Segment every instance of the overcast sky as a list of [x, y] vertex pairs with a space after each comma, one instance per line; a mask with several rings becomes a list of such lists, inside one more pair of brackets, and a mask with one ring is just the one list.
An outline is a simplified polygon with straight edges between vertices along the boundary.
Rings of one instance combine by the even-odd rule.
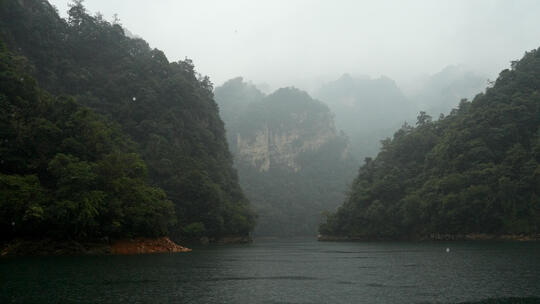
[[[401, 83], [423, 74], [434, 74], [447, 65], [463, 65], [494, 78], [501, 69], [508, 67], [511, 60], [519, 59], [527, 51], [540, 46], [540, 1], [533, 0], [437, 1], [363, 1], [267, 0], [263, 1], [247, 0], [194, 0], [190, 1], [166, 0], [85, 0], [85, 5], [91, 13], [100, 12], [110, 21], [116, 12], [123, 26], [148, 41], [152, 47], [163, 50], [171, 62], [187, 57], [193, 59], [198, 71], [209, 76], [216, 85], [236, 76], [242, 76], [256, 83], [267, 82], [273, 87], [294, 84], [300, 85], [308, 80], [335, 78], [346, 72], [358, 75], [387, 76]], [[67, 0], [51, 0], [64, 17], [67, 10]]]

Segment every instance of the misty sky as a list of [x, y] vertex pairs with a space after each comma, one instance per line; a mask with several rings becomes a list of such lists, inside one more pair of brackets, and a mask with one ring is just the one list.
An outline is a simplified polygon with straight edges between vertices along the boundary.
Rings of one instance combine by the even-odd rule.
[[[358, 75], [387, 76], [403, 84], [420, 75], [436, 73], [446, 66], [460, 64], [494, 78], [501, 69], [509, 67], [509, 61], [521, 58], [524, 52], [540, 46], [540, 1], [453, 0], [449, 1], [356, 1], [273, 0], [269, 1], [238, 0], [220, 1], [201, 0], [193, 1], [156, 0], [86, 0], [85, 5], [91, 13], [100, 11], [108, 21], [117, 12], [123, 26], [148, 41], [151, 46], [163, 50], [171, 61], [187, 58], [193, 59], [198, 71], [209, 76], [216, 85], [236, 76], [242, 76], [256, 83], [267, 82], [273, 87], [293, 84], [300, 85], [315, 80], [336, 78], [346, 72]], [[62, 15], [66, 16], [67, 0], [51, 0]]]

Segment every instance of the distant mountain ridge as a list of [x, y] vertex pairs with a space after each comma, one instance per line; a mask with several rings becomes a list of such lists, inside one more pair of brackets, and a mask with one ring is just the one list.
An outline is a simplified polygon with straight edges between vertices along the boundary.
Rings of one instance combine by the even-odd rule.
[[254, 86], [245, 82], [241, 77], [227, 81], [223, 86], [216, 88], [215, 95], [225, 122], [229, 143], [234, 155], [242, 186], [253, 203], [259, 215], [259, 223], [254, 233], [261, 235], [313, 235], [320, 218], [320, 213], [326, 210], [332, 210], [343, 196], [347, 181], [352, 177], [356, 163], [350, 155], [346, 137], [336, 132], [332, 114], [326, 105], [312, 98], [306, 93], [294, 88], [283, 88], [265, 96]]
[[456, 65], [452, 65], [446, 67], [437, 73], [427, 77], [420, 82], [420, 87], [407, 97], [417, 104], [419, 108], [425, 111], [430, 115], [437, 117], [442, 113], [449, 113], [452, 109], [457, 107], [461, 99], [467, 99], [471, 100], [477, 94], [485, 89], [488, 84], [487, 77], [468, 69], [463, 66]]
[[426, 112], [421, 112], [417, 119], [416, 126], [405, 125], [394, 134], [393, 138], [383, 141], [381, 150], [375, 159], [366, 159], [357, 176], [345, 201], [336, 213], [329, 215], [326, 223], [320, 226], [319, 232], [323, 235], [356, 239], [460, 238], [470, 235], [516, 235], [538, 237], [540, 228], [540, 48], [526, 53], [522, 59], [512, 63], [511, 68], [502, 71], [492, 87], [477, 95], [472, 102], [463, 99], [457, 108], [435, 122]]
[[[251, 105], [244, 116], [247, 120], [246, 115], [255, 115], [265, 113], [258, 121], [259, 127], [255, 129], [239, 129], [236, 135], [236, 141], [233, 145], [238, 157], [242, 161], [247, 162], [261, 171], [268, 171], [271, 167], [281, 167], [290, 169], [296, 172], [303, 169], [297, 159], [300, 153], [316, 151], [324, 145], [338, 137], [333, 122], [332, 115], [325, 106], [313, 100], [304, 92], [291, 88], [282, 88], [265, 97], [264, 101], [259, 104]], [[345, 149], [343, 159], [349, 157]]]
[[395, 82], [389, 78], [383, 77], [374, 79], [366, 76], [356, 77], [345, 74], [338, 79], [325, 84], [319, 88], [315, 95], [319, 99], [326, 103], [336, 115], [336, 124], [339, 129], [344, 131], [350, 138], [353, 153], [359, 158], [375, 155], [379, 148], [379, 141], [390, 135], [406, 121], [412, 119], [418, 111], [417, 107], [403, 94]]

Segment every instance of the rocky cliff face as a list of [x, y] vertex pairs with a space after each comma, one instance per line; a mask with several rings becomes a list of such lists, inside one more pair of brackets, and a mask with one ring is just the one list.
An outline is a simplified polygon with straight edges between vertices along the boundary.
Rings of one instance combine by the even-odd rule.
[[[301, 124], [310, 114], [306, 112], [301, 113], [291, 113], [290, 117], [293, 122], [297, 122], [293, 127], [285, 128], [283, 125], [273, 129], [267, 122], [261, 126], [261, 129], [257, 130], [254, 135], [243, 135], [237, 132], [236, 137], [235, 149], [238, 161], [247, 163], [261, 171], [268, 171], [271, 166], [290, 169], [296, 173], [303, 168], [297, 160], [301, 153], [318, 151], [323, 145], [338, 137], [337, 136], [333, 120], [329, 112], [324, 117], [325, 119], [319, 120], [316, 125], [307, 130], [302, 128]], [[344, 158], [348, 157], [347, 149], [340, 157]]]
[[357, 164], [349, 154], [349, 144], [344, 134], [336, 132], [332, 113], [326, 105], [312, 98], [305, 92], [292, 88], [284, 88], [266, 96], [260, 92], [253, 86], [244, 82], [240, 79], [234, 79], [216, 89], [215, 96], [224, 120], [230, 148], [233, 153], [242, 188], [255, 207], [258, 215], [258, 225], [255, 231], [255, 235], [315, 235], [317, 225], [324, 210], [332, 210], [343, 200], [348, 181], [352, 180]]

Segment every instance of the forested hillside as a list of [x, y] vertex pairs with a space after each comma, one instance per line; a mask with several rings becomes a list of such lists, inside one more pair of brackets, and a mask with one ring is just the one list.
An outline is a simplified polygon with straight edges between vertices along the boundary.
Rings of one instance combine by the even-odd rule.
[[347, 182], [353, 179], [357, 164], [349, 154], [348, 141], [344, 135], [336, 132], [332, 115], [327, 106], [312, 98], [306, 93], [294, 88], [282, 88], [269, 95], [263, 95], [254, 85], [244, 82], [240, 77], [229, 81], [215, 90], [216, 98], [225, 122], [230, 145], [235, 157], [235, 163], [239, 171], [240, 182], [259, 216], [255, 234], [260, 235], [285, 236], [315, 234], [323, 211], [334, 210], [344, 197]]
[[8, 53], [0, 41], [0, 128], [1, 132], [0, 153], [0, 242], [17, 237], [29, 237], [84, 238], [166, 235], [171, 225], [175, 223], [174, 208], [162, 190], [146, 184], [146, 165], [134, 150], [134, 145], [121, 132], [118, 127], [80, 105], [72, 97], [55, 97], [37, 87], [36, 81], [26, 73], [25, 58]]
[[[217, 238], [227, 235], [246, 235], [254, 226], [254, 216], [250, 210], [249, 203], [240, 189], [225, 137], [224, 127], [213, 99], [212, 82], [196, 73], [191, 60], [169, 62], [162, 51], [150, 48], [144, 40], [127, 37], [120, 25], [106, 21], [100, 15], [92, 16], [87, 13], [81, 1], [73, 1], [67, 20], [61, 19], [49, 2], [37, 0], [5, 0], [0, 3], [0, 35], [10, 50], [28, 58], [29, 72], [34, 75], [41, 86], [55, 95], [67, 94], [75, 97], [78, 102], [94, 110], [119, 125], [120, 130], [134, 142], [134, 149], [148, 165], [148, 180], [151, 185], [162, 188], [174, 205], [177, 225], [170, 231], [176, 239], [206, 237]], [[40, 139], [36, 137], [36, 145], [40, 143]], [[66, 145], [72, 150], [78, 147]]]
[[540, 232], [540, 49], [529, 52], [519, 61], [513, 62], [511, 69], [502, 71], [493, 86], [475, 97], [472, 103], [463, 99], [457, 108], [435, 122], [425, 113], [420, 113], [415, 127], [406, 125], [394, 134], [393, 139], [384, 140], [381, 150], [375, 159], [367, 159], [356, 178], [342, 207], [320, 227], [320, 234], [364, 238], [403, 238], [429, 236], [435, 234], [461, 235], [475, 233], [498, 235], [505, 234], [517, 234], [534, 235]]

